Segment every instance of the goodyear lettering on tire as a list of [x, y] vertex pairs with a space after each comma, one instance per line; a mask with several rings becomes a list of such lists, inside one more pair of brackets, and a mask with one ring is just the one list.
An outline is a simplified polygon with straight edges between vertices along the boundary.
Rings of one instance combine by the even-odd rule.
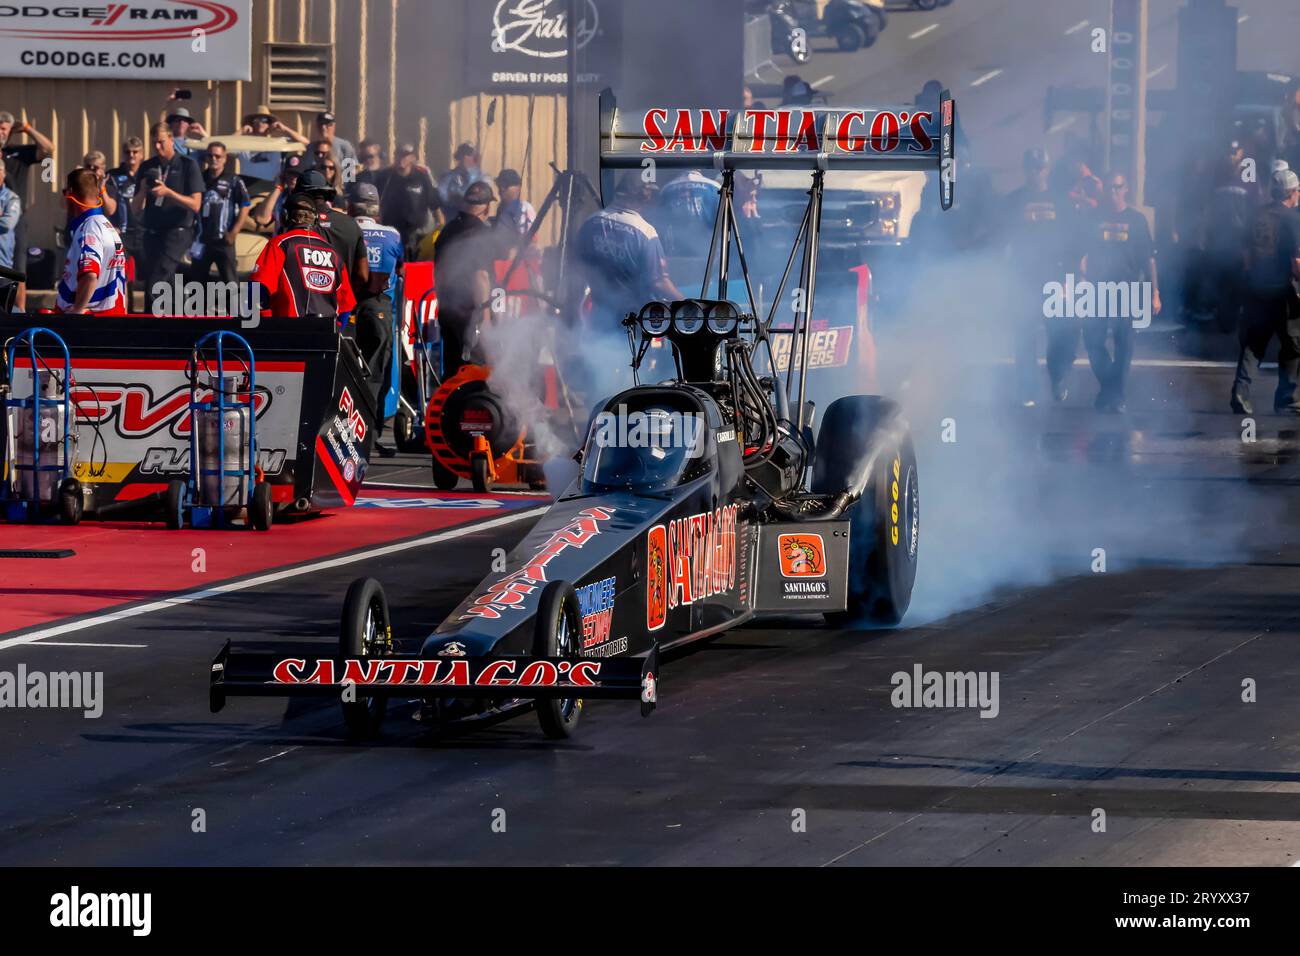
[[892, 463], [892, 479], [890, 489], [891, 498], [890, 507], [890, 539], [892, 545], [897, 546], [900, 540], [899, 525], [899, 495], [900, 491], [899, 484], [901, 469], [901, 458], [896, 456]]

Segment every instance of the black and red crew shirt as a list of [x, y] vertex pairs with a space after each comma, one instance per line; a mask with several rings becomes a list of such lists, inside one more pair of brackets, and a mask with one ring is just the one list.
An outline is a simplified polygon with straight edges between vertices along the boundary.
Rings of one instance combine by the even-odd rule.
[[353, 310], [356, 304], [347, 269], [342, 267], [337, 252], [326, 239], [314, 232], [300, 229], [292, 229], [275, 237], [263, 249], [251, 277], [252, 281], [260, 284], [269, 294], [269, 307], [262, 310], [262, 316], [342, 315]]

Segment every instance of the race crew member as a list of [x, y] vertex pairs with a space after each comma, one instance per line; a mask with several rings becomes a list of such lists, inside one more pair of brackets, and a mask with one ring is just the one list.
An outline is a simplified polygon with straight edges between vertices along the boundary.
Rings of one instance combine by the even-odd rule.
[[463, 365], [474, 360], [479, 326], [490, 318], [490, 299], [499, 240], [488, 225], [490, 205], [495, 200], [490, 184], [479, 180], [467, 188], [461, 201], [461, 210], [441, 231], [434, 248], [434, 271], [438, 292], [438, 323], [443, 342], [443, 379], [450, 377]]
[[[1127, 206], [1128, 184], [1124, 174], [1112, 173], [1105, 177], [1105, 196], [1099, 209], [1093, 215], [1085, 238], [1080, 273], [1091, 283], [1150, 281], [1151, 285], [1151, 311], [1159, 315], [1161, 308], [1153, 240], [1146, 218], [1137, 210]], [[1125, 383], [1132, 360], [1133, 316], [1098, 316], [1084, 320], [1083, 336], [1092, 368], [1100, 387], [1095, 406], [1099, 411], [1125, 412]], [[1113, 355], [1108, 347], [1108, 341], [1113, 335]]]
[[1300, 414], [1300, 403], [1297, 399], [1297, 376], [1300, 371], [1300, 303], [1296, 290], [1300, 275], [1300, 178], [1294, 170], [1284, 169], [1274, 174], [1271, 183], [1272, 203], [1258, 211], [1247, 234], [1247, 264], [1243, 285], [1243, 314], [1240, 332], [1241, 349], [1231, 396], [1231, 409], [1238, 414], [1253, 414], [1249, 388], [1274, 335], [1279, 339], [1278, 380], [1274, 400], [1274, 410], [1286, 414]]
[[[1005, 198], [1005, 212], [1007, 219], [1007, 252], [1018, 280], [1015, 300], [1015, 360], [1018, 398], [1026, 408], [1036, 405], [1037, 381], [1038, 331], [1043, 321], [1043, 286], [1049, 282], [1063, 281], [1067, 271], [1068, 201], [1063, 202], [1049, 187], [1050, 160], [1045, 150], [1035, 147], [1024, 154], [1025, 184]], [[1047, 365], [1054, 399], [1061, 403], [1068, 395], [1067, 377], [1077, 349], [1078, 328], [1073, 319], [1048, 319]]]
[[720, 201], [720, 188], [718, 182], [697, 170], [692, 170], [668, 182], [660, 191], [657, 203], [652, 214], [667, 255], [677, 257], [706, 256], [708, 251], [713, 227]]
[[98, 177], [94, 169], [78, 168], [67, 176], [65, 193], [70, 239], [62, 276], [57, 289], [56, 307], [59, 312], [76, 314], [125, 315], [127, 310], [126, 256], [120, 235], [103, 211]]
[[369, 279], [368, 257], [361, 228], [352, 217], [332, 206], [336, 193], [321, 170], [312, 168], [300, 173], [295, 188], [295, 194], [306, 195], [316, 203], [318, 214], [317, 231], [328, 241], [338, 254], [340, 261], [348, 273], [353, 289], [365, 289]]
[[158, 284], [170, 284], [181, 267], [181, 263], [193, 240], [195, 218], [201, 208], [204, 183], [197, 161], [176, 151], [171, 131], [166, 123], [157, 123], [150, 129], [156, 156], [141, 164], [132, 209], [133, 216], [140, 216], [142, 227], [142, 258], [146, 311], [153, 312], [154, 290]]
[[251, 201], [244, 182], [229, 166], [227, 149], [224, 143], [212, 140], [204, 153], [205, 185], [198, 221], [198, 234], [191, 250], [192, 265], [190, 278], [197, 281], [206, 281], [214, 264], [221, 282], [236, 282], [236, 240], [249, 218]]
[[[403, 245], [398, 231], [377, 221], [379, 213], [379, 192], [372, 183], [358, 183], [354, 190], [351, 211], [362, 231], [368, 259], [369, 275], [367, 285], [355, 288], [358, 300], [355, 313], [356, 339], [375, 388], [376, 407], [382, 409], [382, 399], [387, 390], [390, 375], [394, 332], [393, 296], [397, 278], [403, 266]], [[376, 432], [376, 448], [383, 457], [390, 457], [396, 453], [395, 449], [379, 444], [384, 418], [379, 414]]]
[[590, 217], [579, 230], [576, 240], [578, 271], [590, 289], [593, 317], [597, 328], [613, 329], [625, 315], [652, 299], [677, 300], [684, 298], [669, 276], [665, 254], [656, 229], [641, 215], [651, 198], [652, 187], [642, 180], [639, 172], [629, 171], [619, 182], [612, 205]]
[[299, 193], [290, 196], [285, 205], [285, 224], [288, 228], [269, 242], [262, 251], [250, 279], [264, 289], [262, 317], [314, 315], [346, 316], [356, 305], [347, 270], [343, 268], [339, 254], [316, 230], [317, 204], [310, 196]]

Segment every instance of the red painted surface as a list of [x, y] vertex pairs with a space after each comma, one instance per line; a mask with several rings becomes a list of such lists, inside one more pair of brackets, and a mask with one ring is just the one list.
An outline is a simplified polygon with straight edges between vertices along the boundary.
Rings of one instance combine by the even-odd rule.
[[[44, 550], [73, 549], [76, 556], [60, 559], [0, 559], [0, 634], [52, 623], [97, 611], [211, 586], [220, 582], [445, 529], [548, 502], [547, 495], [485, 495], [412, 490], [367, 489], [355, 507], [306, 518], [282, 521], [265, 533], [239, 529], [226, 531], [166, 530], [163, 523], [87, 521], [78, 526], [0, 524], [0, 549]], [[194, 548], [204, 548], [205, 573], [194, 572]], [[457, 500], [486, 503], [472, 507], [446, 507]], [[385, 501], [393, 507], [363, 506], [366, 501]]]

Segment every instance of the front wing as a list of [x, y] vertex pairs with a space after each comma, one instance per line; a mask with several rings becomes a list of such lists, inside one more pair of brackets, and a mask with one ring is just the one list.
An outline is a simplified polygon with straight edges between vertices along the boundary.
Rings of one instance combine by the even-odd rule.
[[263, 643], [235, 650], [228, 640], [211, 665], [209, 694], [212, 713], [222, 710], [228, 696], [331, 696], [340, 698], [351, 689], [358, 698], [383, 695], [411, 698], [590, 699], [639, 699], [643, 717], [656, 707], [659, 666], [657, 645], [645, 657], [628, 657], [567, 659], [516, 656], [494, 657], [430, 657], [397, 656], [344, 659], [317, 646], [300, 643]]

